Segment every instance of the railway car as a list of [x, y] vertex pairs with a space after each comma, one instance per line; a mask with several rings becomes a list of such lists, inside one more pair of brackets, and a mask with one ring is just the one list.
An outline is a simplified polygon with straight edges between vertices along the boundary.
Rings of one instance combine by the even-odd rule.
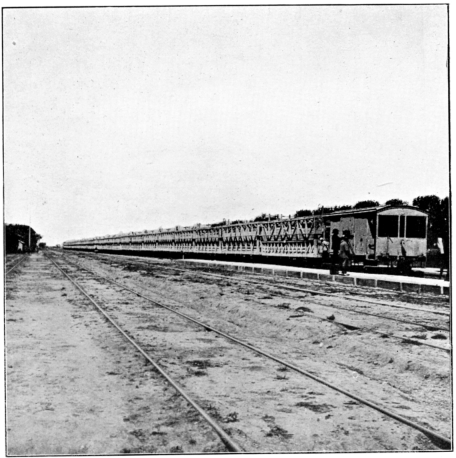
[[356, 260], [371, 264], [395, 261], [401, 258], [411, 261], [423, 261], [426, 255], [427, 247], [427, 225], [428, 215], [417, 208], [408, 206], [394, 207], [382, 206], [377, 207], [333, 213], [328, 217], [331, 229], [338, 229], [341, 233], [348, 229], [353, 236], [351, 243], [354, 250]]
[[348, 210], [321, 215], [270, 221], [252, 222], [248, 221], [234, 224], [227, 223], [222, 225], [200, 225], [131, 233], [104, 236], [87, 239], [68, 241], [63, 244], [64, 249], [107, 252], [123, 252], [161, 255], [229, 258], [249, 257], [249, 260], [266, 260], [278, 262], [277, 258], [320, 263], [332, 253], [331, 236], [334, 229], [338, 229], [340, 234], [348, 230], [352, 236], [351, 242], [355, 256], [354, 262], [365, 264], [394, 263], [401, 259], [410, 263], [415, 261], [424, 262], [427, 248], [427, 214], [417, 208], [409, 206], [378, 206], [369, 208]]

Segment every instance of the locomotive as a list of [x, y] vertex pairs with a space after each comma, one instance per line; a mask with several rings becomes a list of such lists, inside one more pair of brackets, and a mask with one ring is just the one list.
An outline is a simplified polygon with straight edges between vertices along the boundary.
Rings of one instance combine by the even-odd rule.
[[405, 205], [401, 206], [384, 206], [338, 211], [326, 214], [269, 221], [226, 223], [219, 225], [199, 225], [188, 227], [182, 227], [104, 236], [64, 242], [63, 248], [69, 250], [96, 251], [110, 253], [151, 254], [175, 257], [190, 255], [194, 257], [207, 258], [236, 259], [241, 260], [246, 257], [262, 262], [275, 262], [291, 260], [306, 264], [321, 264], [332, 252], [331, 235], [336, 228], [340, 234], [349, 231], [351, 235], [351, 243], [354, 253], [354, 262], [365, 265], [390, 264], [405, 261], [410, 264], [417, 261], [422, 264], [425, 259], [427, 247], [427, 230], [428, 214], [415, 207]]

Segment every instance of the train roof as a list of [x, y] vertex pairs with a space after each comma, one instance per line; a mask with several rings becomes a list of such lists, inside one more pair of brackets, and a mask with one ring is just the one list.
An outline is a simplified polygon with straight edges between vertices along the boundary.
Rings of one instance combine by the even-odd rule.
[[322, 215], [325, 217], [339, 216], [343, 216], [349, 214], [358, 214], [365, 213], [380, 212], [389, 209], [403, 208], [408, 209], [415, 210], [426, 214], [428, 213], [422, 210], [417, 207], [408, 205], [399, 205], [401, 206], [395, 205], [394, 206], [388, 205], [379, 205], [381, 206], [376, 206], [364, 208], [356, 209], [351, 209], [338, 211]]

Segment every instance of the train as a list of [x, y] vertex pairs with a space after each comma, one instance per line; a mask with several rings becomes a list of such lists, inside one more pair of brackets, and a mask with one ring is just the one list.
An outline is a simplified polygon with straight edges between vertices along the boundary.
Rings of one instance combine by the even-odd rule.
[[110, 253], [123, 253], [177, 257], [232, 259], [274, 263], [287, 261], [299, 265], [316, 265], [324, 263], [333, 253], [332, 234], [338, 231], [341, 236], [346, 230], [350, 232], [350, 240], [354, 253], [353, 264], [370, 265], [396, 265], [404, 261], [409, 265], [424, 265], [426, 259], [428, 214], [418, 208], [406, 205], [398, 206], [383, 205], [374, 207], [339, 211], [325, 214], [268, 221], [227, 222], [209, 225], [198, 225], [187, 227], [177, 226], [173, 228], [103, 236], [63, 242], [63, 250], [92, 251]]

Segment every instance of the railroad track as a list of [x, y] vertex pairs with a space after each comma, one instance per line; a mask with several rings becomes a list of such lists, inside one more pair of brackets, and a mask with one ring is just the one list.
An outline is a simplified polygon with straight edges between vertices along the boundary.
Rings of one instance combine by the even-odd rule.
[[[433, 344], [422, 340], [422, 335], [419, 339], [404, 335], [397, 335], [386, 330], [378, 330], [371, 328], [367, 328], [362, 325], [353, 325], [353, 323], [337, 319], [332, 314], [331, 319], [331, 323], [335, 325], [341, 326], [348, 330], [353, 331], [361, 330], [364, 332], [370, 332], [378, 335], [384, 338], [389, 338], [396, 339], [408, 344], [419, 346], [424, 346], [450, 353], [452, 348]], [[313, 302], [317, 306], [330, 309], [330, 314], [332, 309], [344, 310], [354, 314], [372, 316], [383, 320], [387, 320], [420, 328], [423, 328], [427, 331], [437, 331], [449, 332], [449, 326], [445, 327], [426, 325], [407, 320], [399, 319], [371, 313], [359, 311], [340, 306], [329, 305]], [[312, 311], [309, 313], [301, 312], [298, 307], [299, 314], [291, 315], [290, 318], [304, 318], [322, 321], [328, 321], [328, 318], [315, 316]], [[226, 277], [217, 275], [218, 278], [226, 279]], [[449, 339], [449, 336], [443, 336], [445, 339]], [[306, 305], [313, 303], [306, 301]], [[179, 302], [175, 298], [174, 301]], [[165, 295], [161, 294], [162, 298]], [[83, 266], [78, 266], [83, 268]], [[211, 276], [212, 274], [207, 274]]]
[[[306, 304], [313, 303], [319, 307], [327, 308], [329, 314], [336, 310], [341, 310], [351, 314], [368, 316], [397, 323], [404, 325], [409, 325], [429, 331], [440, 331], [446, 333], [445, 338], [449, 341], [449, 313], [445, 311], [440, 311], [424, 309], [419, 307], [410, 307], [393, 304], [393, 307], [407, 309], [407, 311], [420, 312], [441, 317], [448, 318], [445, 322], [441, 324], [433, 322], [431, 318], [427, 318], [428, 323], [417, 322], [416, 317], [414, 321], [387, 315], [360, 310], [334, 303], [328, 304], [317, 302], [309, 302], [307, 299]], [[390, 306], [390, 304], [361, 298], [345, 297], [330, 293], [316, 291], [311, 289], [279, 284], [278, 285], [256, 280], [205, 272], [203, 270], [202, 274], [211, 278], [235, 280], [242, 283], [259, 285], [269, 290], [274, 289], [280, 291], [285, 290], [300, 293], [310, 294], [313, 296], [320, 296], [324, 299], [331, 299], [364, 302], [378, 306]], [[370, 331], [379, 335], [401, 340], [405, 342], [413, 345], [430, 347], [447, 352], [451, 351], [450, 347], [446, 347], [423, 341], [428, 336], [419, 336], [420, 339], [412, 337], [408, 335], [400, 336], [384, 331], [378, 331], [372, 328]], [[343, 326], [350, 330], [360, 329], [363, 325], [354, 325], [350, 322], [340, 321], [334, 318], [332, 321], [336, 324]], [[166, 270], [174, 271], [178, 271], [186, 273], [195, 271], [174, 267], [165, 267]], [[135, 259], [135, 263], [151, 266], [155, 264], [147, 261]], [[304, 312], [300, 316], [312, 319], [319, 319], [313, 315]], [[299, 315], [293, 315], [292, 318], [299, 318]], [[326, 318], [318, 318], [322, 321]], [[442, 338], [441, 334], [436, 337]], [[201, 270], [197, 270], [199, 275]]]
[[[420, 307], [413, 307], [403, 304], [394, 304], [389, 301], [387, 302], [354, 295], [345, 296], [338, 293], [325, 291], [325, 289], [334, 289], [335, 285], [329, 287], [321, 281], [318, 281], [320, 289], [311, 289], [285, 283], [285, 279], [281, 277], [277, 277], [265, 276], [261, 274], [252, 272], [242, 271], [242, 278], [237, 278], [241, 281], [264, 285], [270, 287], [285, 289], [292, 291], [302, 292], [322, 296], [345, 299], [377, 306], [383, 306], [414, 311], [423, 311], [445, 316], [449, 316], [451, 312], [444, 310], [440, 310], [424, 309]], [[205, 271], [198, 267], [194, 267], [186, 266], [186, 268], [165, 265], [161, 262], [144, 260], [143, 258], [136, 256], [113, 254], [99, 254], [87, 252], [81, 253], [70, 252], [77, 256], [81, 254], [99, 259], [105, 258], [133, 259], [134, 262], [150, 266], [156, 266], [157, 264], [164, 269], [185, 272], [197, 271], [206, 275], [216, 278], [236, 278], [237, 271], [227, 271], [223, 274], [219, 274]], [[368, 287], [357, 287], [358, 291], [368, 290]], [[258, 281], [258, 278], [263, 278], [269, 282]], [[376, 294], [382, 293], [386, 294], [384, 291], [376, 290]], [[337, 289], [342, 288], [342, 285], [337, 284]], [[252, 276], [256, 278], [247, 278]]]
[[87, 293], [85, 289], [60, 266], [55, 261], [52, 257], [45, 255], [54, 265], [95, 307], [122, 335], [127, 340], [165, 379], [198, 413], [218, 435], [229, 451], [234, 452], [242, 452], [244, 451], [223, 429], [218, 422], [189, 395], [150, 355], [142, 346], [123, 329], [119, 325], [104, 309], [99, 302], [95, 301], [91, 295]]
[[7, 266], [10, 265], [14, 264], [21, 256], [21, 254], [13, 254], [11, 255], [6, 255], [5, 258], [5, 263]]
[[[327, 381], [313, 371], [303, 369], [294, 363], [286, 360], [234, 336], [171, 308], [129, 287], [109, 278], [100, 276], [92, 271], [85, 269], [92, 277], [92, 281], [108, 283], [146, 301], [163, 310], [173, 313], [199, 327], [206, 331], [210, 331], [215, 334], [221, 336], [231, 342], [259, 355], [284, 367], [291, 370], [300, 375], [312, 380], [333, 390], [367, 407], [383, 414], [400, 423], [423, 433], [439, 447], [446, 449], [451, 448], [451, 440], [448, 438], [420, 424], [402, 416], [376, 402], [363, 398], [358, 395], [348, 391], [341, 387]], [[93, 296], [85, 292], [86, 296], [90, 297], [92, 302], [94, 301]], [[98, 304], [101, 312], [104, 308]], [[62, 271], [62, 266], [56, 266]], [[79, 284], [78, 289], [84, 289]], [[55, 260], [51, 261], [56, 265]], [[129, 331], [127, 335], [132, 335]], [[68, 273], [64, 274], [69, 277]]]
[[[26, 255], [22, 255], [13, 259], [10, 263], [5, 266], [5, 275], [7, 275], [12, 272], [26, 259]], [[16, 260], [19, 258], [19, 261]]]

